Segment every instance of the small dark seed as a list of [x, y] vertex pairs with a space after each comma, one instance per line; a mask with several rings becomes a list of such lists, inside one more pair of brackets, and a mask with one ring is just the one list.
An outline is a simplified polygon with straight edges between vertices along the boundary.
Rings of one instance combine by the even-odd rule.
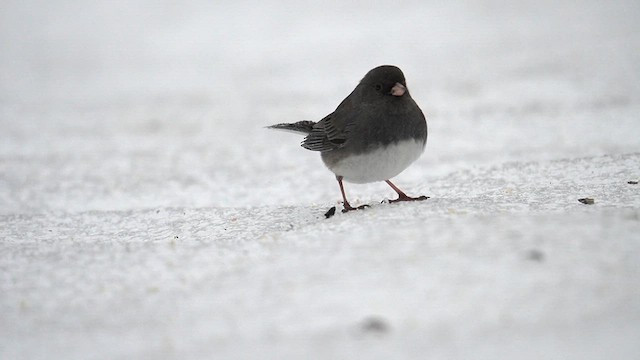
[[334, 207], [331, 207], [324, 215], [327, 219], [335, 215], [336, 209], [335, 205]]
[[636, 185], [638, 184], [638, 181], [628, 181], [627, 183], [629, 184]]

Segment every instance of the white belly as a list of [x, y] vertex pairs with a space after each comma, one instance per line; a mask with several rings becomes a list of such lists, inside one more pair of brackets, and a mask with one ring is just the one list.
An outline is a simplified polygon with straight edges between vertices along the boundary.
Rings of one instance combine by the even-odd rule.
[[412, 163], [419, 158], [424, 149], [424, 145], [422, 141], [409, 140], [393, 144], [369, 153], [350, 156], [330, 166], [330, 170], [339, 176], [343, 176], [344, 180], [353, 183], [366, 183], [391, 179], [400, 173]]

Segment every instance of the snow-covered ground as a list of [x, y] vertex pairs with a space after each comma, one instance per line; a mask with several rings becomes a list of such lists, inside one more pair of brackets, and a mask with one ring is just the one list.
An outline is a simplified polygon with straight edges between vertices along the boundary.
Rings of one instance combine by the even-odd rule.
[[[640, 184], [640, 154], [640, 5], [637, 1], [525, 2], [324, 2], [313, 5], [296, 2], [134, 2], [8, 1], [0, 9], [0, 359], [184, 359], [188, 358], [321, 359], [349, 358], [508, 359], [639, 359], [640, 350]], [[427, 194], [432, 198], [421, 203], [379, 204], [394, 193], [384, 184], [346, 185], [353, 204], [373, 204], [366, 210], [324, 218], [323, 213], [340, 202], [338, 186], [317, 155], [298, 147], [301, 137], [263, 129], [273, 123], [321, 118], [333, 109], [370, 68], [388, 62], [404, 69], [411, 92], [428, 117], [430, 136], [424, 156], [394, 182], [411, 195]], [[593, 206], [577, 202], [592, 197]]]

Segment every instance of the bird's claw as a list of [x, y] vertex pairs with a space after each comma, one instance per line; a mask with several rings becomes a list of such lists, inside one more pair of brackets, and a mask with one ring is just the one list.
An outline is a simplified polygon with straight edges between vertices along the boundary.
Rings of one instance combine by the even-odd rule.
[[429, 199], [430, 197], [427, 196], [411, 197], [404, 195], [406, 196], [399, 196], [399, 198], [391, 200], [389, 200], [389, 203], [394, 203], [404, 201], [421, 201]]
[[344, 213], [355, 210], [362, 210], [366, 208], [370, 207], [370, 205], [365, 204], [357, 207], [353, 207], [349, 205], [345, 205], [342, 211]]

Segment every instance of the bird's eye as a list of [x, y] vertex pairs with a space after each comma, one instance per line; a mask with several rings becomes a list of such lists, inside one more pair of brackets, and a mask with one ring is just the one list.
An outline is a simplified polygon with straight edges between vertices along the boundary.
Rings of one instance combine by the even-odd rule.
[[382, 85], [380, 84], [375, 84], [374, 88], [378, 91], [382, 90]]

